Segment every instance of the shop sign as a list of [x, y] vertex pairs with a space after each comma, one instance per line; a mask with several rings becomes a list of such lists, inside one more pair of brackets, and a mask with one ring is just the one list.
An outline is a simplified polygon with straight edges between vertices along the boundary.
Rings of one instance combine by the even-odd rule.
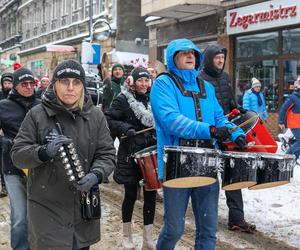
[[300, 24], [300, 1], [290, 0], [277, 0], [273, 1], [270, 1], [244, 7], [230, 10], [227, 11], [227, 34], [235, 34], [265, 29], [296, 24]]

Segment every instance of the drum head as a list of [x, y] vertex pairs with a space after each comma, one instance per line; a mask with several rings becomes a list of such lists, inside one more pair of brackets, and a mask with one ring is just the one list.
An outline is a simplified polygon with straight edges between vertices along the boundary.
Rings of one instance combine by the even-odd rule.
[[186, 177], [178, 178], [170, 180], [163, 182], [163, 186], [165, 187], [176, 188], [191, 188], [205, 186], [210, 185], [216, 182], [216, 179], [211, 177], [198, 176], [196, 177]]
[[256, 184], [256, 182], [254, 181], [242, 181], [244, 182], [239, 182], [227, 185], [222, 187], [223, 190], [228, 191], [237, 190], [245, 188], [248, 188]]
[[260, 184], [252, 186], [247, 189], [251, 190], [257, 190], [262, 189], [275, 187], [287, 184], [290, 182], [286, 180], [282, 181], [280, 181], [265, 183]]
[[[247, 110], [247, 112], [243, 114], [239, 114], [239, 115], [231, 119], [230, 121], [237, 125], [239, 125], [253, 117], [259, 115], [255, 112], [250, 110]], [[255, 126], [259, 119], [260, 118], [258, 118], [253, 121], [242, 127], [242, 129], [245, 133], [246, 134]]]

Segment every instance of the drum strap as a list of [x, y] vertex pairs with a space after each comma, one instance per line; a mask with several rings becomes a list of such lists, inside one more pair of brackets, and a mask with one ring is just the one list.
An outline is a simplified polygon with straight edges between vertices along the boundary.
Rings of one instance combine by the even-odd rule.
[[197, 77], [197, 82], [200, 92], [190, 91], [189, 91], [185, 89], [180, 78], [174, 74], [173, 74], [170, 72], [164, 72], [158, 75], [158, 76], [162, 75], [166, 75], [171, 78], [177, 87], [179, 89], [183, 96], [192, 97], [194, 101], [194, 105], [196, 114], [196, 118], [198, 121], [202, 121], [202, 116], [201, 111], [200, 102], [199, 98], [205, 99], [206, 97], [206, 91], [204, 85], [203, 79], [201, 77]]

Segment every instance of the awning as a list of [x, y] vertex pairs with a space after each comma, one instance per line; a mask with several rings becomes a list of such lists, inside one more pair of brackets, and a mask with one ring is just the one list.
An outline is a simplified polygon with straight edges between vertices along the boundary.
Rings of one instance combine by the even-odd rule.
[[128, 52], [113, 51], [111, 55], [112, 57], [112, 64], [116, 63], [120, 63], [124, 65], [131, 65], [135, 67], [141, 66], [146, 67], [148, 67], [149, 62], [149, 58], [148, 55], [144, 54]]
[[47, 45], [46, 46], [46, 51], [53, 52], [75, 52], [76, 50], [73, 46], [63, 45], [57, 45], [49, 44]]

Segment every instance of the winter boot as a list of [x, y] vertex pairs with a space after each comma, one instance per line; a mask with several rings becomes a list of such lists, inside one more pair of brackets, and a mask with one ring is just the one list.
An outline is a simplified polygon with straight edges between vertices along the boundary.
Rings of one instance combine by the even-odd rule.
[[153, 231], [153, 224], [148, 224], [150, 225], [144, 225], [143, 234], [143, 241], [142, 250], [154, 250], [156, 249], [156, 245], [153, 239], [152, 233]]
[[1, 183], [1, 184], [0, 198], [6, 197], [8, 193], [7, 192], [6, 187], [4, 183]]
[[131, 222], [126, 222], [128, 223], [123, 223], [123, 234], [122, 245], [123, 249], [130, 250], [134, 250], [135, 248], [135, 246], [132, 239]]

